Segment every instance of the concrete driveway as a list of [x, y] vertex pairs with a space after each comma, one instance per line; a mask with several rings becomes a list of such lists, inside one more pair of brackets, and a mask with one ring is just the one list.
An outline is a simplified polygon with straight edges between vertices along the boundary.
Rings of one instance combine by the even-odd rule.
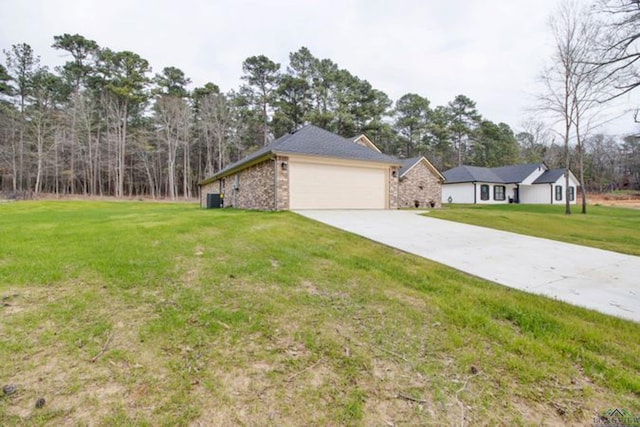
[[316, 210], [295, 211], [301, 215], [410, 253], [430, 259], [476, 276], [513, 288], [536, 294], [542, 295], [618, 317], [640, 322], [640, 257], [633, 256], [480, 227], [420, 216], [416, 211]]

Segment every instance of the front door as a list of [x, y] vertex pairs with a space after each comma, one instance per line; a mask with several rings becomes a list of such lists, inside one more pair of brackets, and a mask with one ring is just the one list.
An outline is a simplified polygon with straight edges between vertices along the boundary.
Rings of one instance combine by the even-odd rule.
[[513, 199], [514, 203], [519, 203], [519, 188], [517, 187], [514, 188]]

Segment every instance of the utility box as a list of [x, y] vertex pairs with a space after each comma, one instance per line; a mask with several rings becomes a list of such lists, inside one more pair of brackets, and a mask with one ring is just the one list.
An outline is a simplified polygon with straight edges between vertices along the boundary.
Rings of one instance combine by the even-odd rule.
[[222, 208], [224, 204], [223, 199], [223, 194], [217, 193], [208, 193], [206, 197], [206, 207], [207, 209], [218, 208]]

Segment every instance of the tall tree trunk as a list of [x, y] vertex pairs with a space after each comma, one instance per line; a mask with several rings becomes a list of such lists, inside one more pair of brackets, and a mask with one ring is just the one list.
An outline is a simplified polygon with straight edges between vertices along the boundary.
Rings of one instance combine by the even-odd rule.
[[576, 118], [576, 138], [578, 155], [579, 169], [579, 181], [581, 197], [581, 213], [586, 215], [587, 211], [586, 202], [587, 202], [585, 185], [584, 182], [584, 167], [583, 146], [583, 142], [579, 131], [579, 127], [578, 118]]
[[175, 177], [175, 153], [173, 153], [173, 147], [168, 150], [167, 166], [168, 170], [168, 195], [171, 200], [175, 200], [176, 196]]
[[263, 105], [263, 145], [267, 146], [268, 140], [268, 120], [267, 109], [267, 105], [266, 101]]
[[[37, 169], [36, 174], [35, 189], [34, 191], [36, 195], [40, 192], [42, 172], [43, 167], [44, 151], [44, 136], [43, 123], [38, 123], [36, 126], [36, 140], [37, 162]], [[44, 120], [40, 116], [37, 120]]]
[[189, 160], [189, 150], [188, 141], [185, 139], [183, 147], [183, 196], [186, 201], [190, 198], [190, 186], [189, 179], [190, 175]]
[[54, 151], [55, 155], [54, 164], [54, 172], [55, 178], [54, 187], [54, 191], [57, 197], [59, 194], [59, 157], [59, 149], [60, 143], [59, 132], [56, 132], [54, 143]]
[[565, 215], [571, 215], [571, 209], [569, 199], [569, 184], [570, 162], [569, 141], [573, 115], [573, 106], [570, 101], [570, 77], [570, 73], [565, 67], [565, 72], [564, 76], [565, 80], [564, 85], [564, 121], [565, 127], [564, 140], [565, 174]]
[[76, 83], [76, 87], [72, 96], [72, 100], [73, 104], [72, 109], [72, 119], [70, 133], [70, 164], [69, 185], [71, 194], [75, 194], [75, 154], [78, 143], [77, 138], [76, 126], [77, 116], [77, 103], [78, 89]]
[[12, 140], [12, 159], [11, 163], [12, 169], [12, 177], [13, 191], [15, 194], [18, 190], [18, 182], [19, 178], [18, 169], [18, 153], [19, 149], [16, 145], [14, 137]]
[[18, 184], [17, 188], [20, 192], [24, 190], [24, 138], [25, 116], [25, 97], [22, 92], [20, 102], [20, 122], [19, 133], [18, 156], [18, 178], [17, 180]]

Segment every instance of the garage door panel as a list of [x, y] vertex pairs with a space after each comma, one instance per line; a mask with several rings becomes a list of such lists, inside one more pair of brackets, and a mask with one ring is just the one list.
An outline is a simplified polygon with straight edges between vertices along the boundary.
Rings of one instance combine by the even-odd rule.
[[386, 170], [379, 168], [358, 167], [297, 162], [290, 162], [289, 181], [291, 209], [386, 209]]

